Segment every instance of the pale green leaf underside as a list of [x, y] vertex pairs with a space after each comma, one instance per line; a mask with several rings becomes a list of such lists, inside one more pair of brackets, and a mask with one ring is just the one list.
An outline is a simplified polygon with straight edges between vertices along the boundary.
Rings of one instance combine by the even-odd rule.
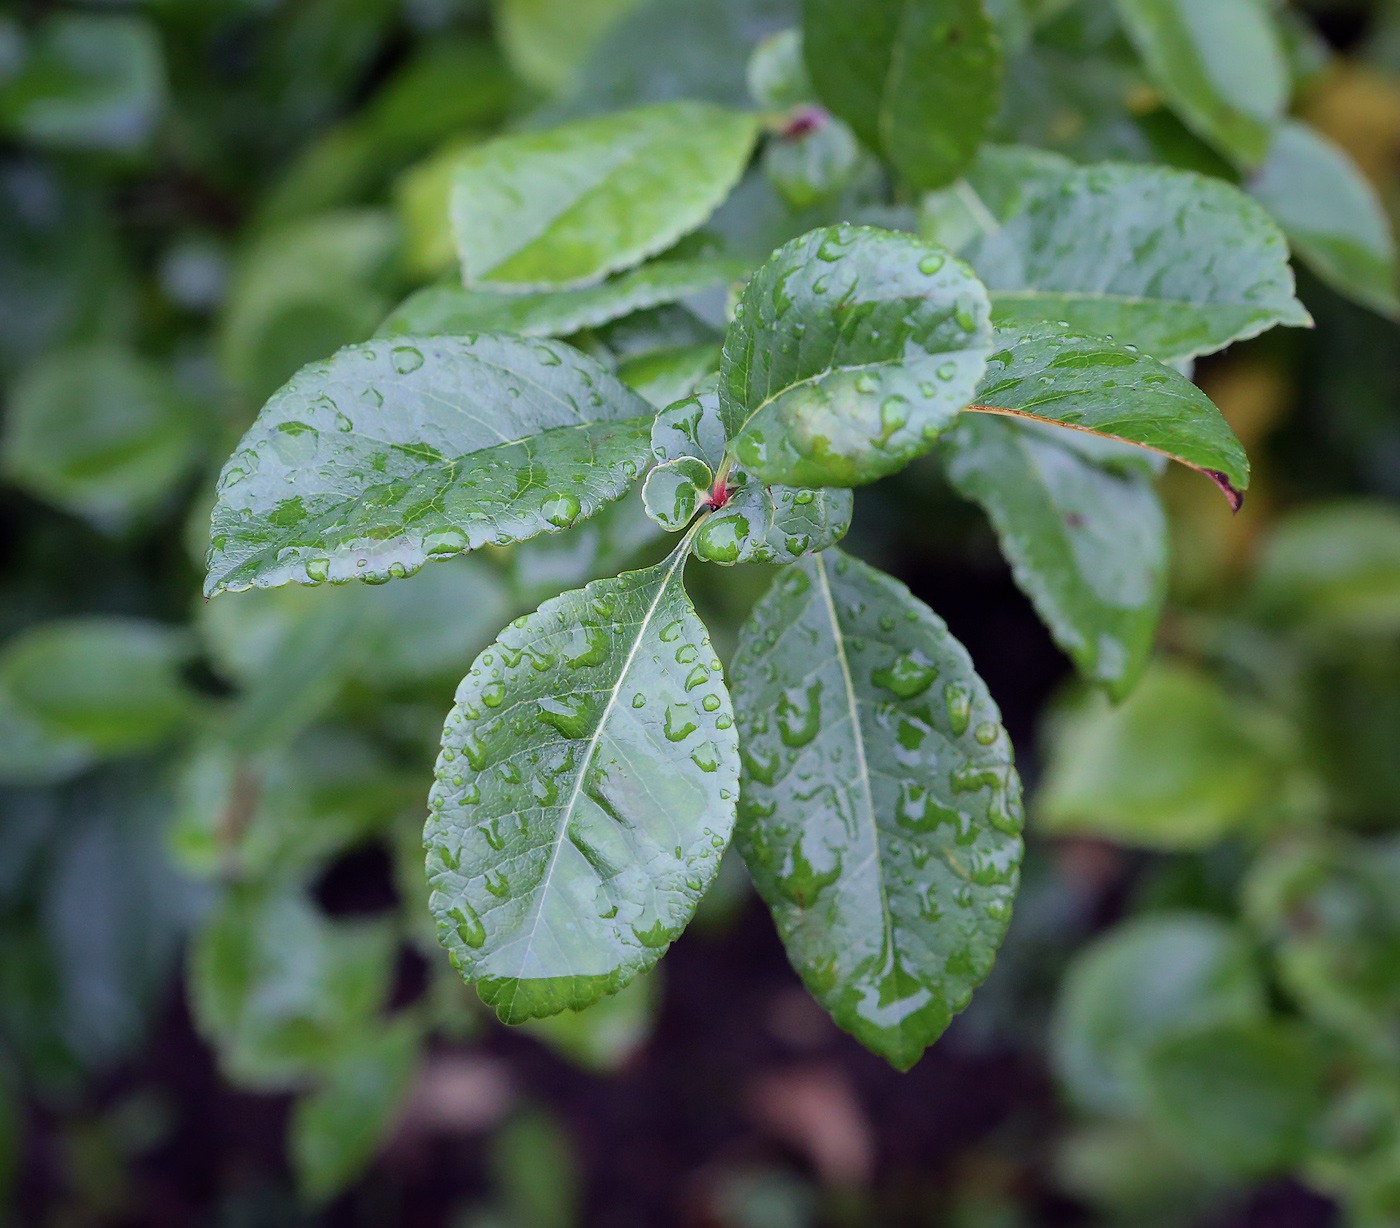
[[964, 253], [992, 293], [994, 319], [1048, 319], [1143, 350], [1165, 361], [1204, 355], [1278, 325], [1308, 326], [1312, 320], [1295, 296], [1286, 240], [1260, 205], [1223, 181], [1165, 168], [1105, 163], [1067, 175], [1058, 189], [1039, 196], [994, 234], [974, 242]]
[[1165, 516], [1147, 471], [1125, 464], [1113, 467], [1093, 461], [1073, 445], [1082, 434], [991, 415], [968, 414], [944, 436], [950, 480], [961, 494], [979, 503], [990, 517], [1019, 587], [1031, 598], [1043, 620], [1084, 676], [1105, 686], [1113, 697], [1122, 697], [1135, 684], [1146, 664], [1165, 595], [1167, 544]]
[[738, 789], [738, 752], [732, 712], [719, 661], [681, 583], [688, 538], [664, 564], [565, 593], [509, 627], [464, 678], [446, 725], [425, 837], [432, 909], [449, 956], [504, 1021], [513, 1022], [586, 1006], [651, 967], [684, 927], [715, 874], [732, 829]]
[[720, 412], [735, 455], [746, 470], [763, 482], [807, 487], [860, 485], [896, 470], [930, 447], [955, 414], [968, 403], [983, 372], [991, 338], [987, 295], [968, 267], [945, 251], [907, 235], [866, 227], [837, 226], [809, 233], [780, 249], [748, 283], [725, 341], [720, 380]]
[[597, 327], [630, 313], [679, 300], [741, 276], [745, 267], [733, 261], [705, 258], [690, 260], [657, 260], [597, 284], [579, 289], [515, 294], [445, 285], [422, 288], [398, 306], [380, 326], [379, 334], [455, 335], [480, 331], [499, 331], [531, 336], [566, 336], [585, 328]]
[[870, 148], [883, 152], [905, 179], [915, 188], [937, 188], [951, 181], [974, 156], [997, 105], [1002, 68], [997, 36], [979, 0], [871, 0], [857, 5], [845, 0], [806, 0], [804, 7], [805, 54], [812, 82], [822, 103], [847, 122]]
[[649, 457], [650, 407], [595, 362], [559, 341], [482, 334], [463, 337], [406, 337], [348, 347], [325, 362], [306, 367], [269, 401], [223, 470], [213, 519], [206, 594], [298, 582], [381, 581], [417, 571], [427, 560], [561, 530], [622, 495]]
[[1395, 241], [1385, 209], [1375, 191], [1346, 153], [1329, 139], [1305, 124], [1289, 121], [1279, 129], [1267, 160], [1247, 189], [1274, 216], [1298, 254], [1320, 278], [1340, 292], [1385, 315], [1400, 316], [1400, 282]]
[[1249, 482], [1249, 462], [1243, 448], [1218, 409], [1194, 384], [1157, 360], [1099, 337], [1086, 336], [1049, 324], [1018, 324], [997, 328], [996, 345], [972, 410], [1030, 417], [1130, 443], [1167, 456], [1199, 470], [1216, 482], [1236, 509]]
[[570, 123], [545, 131], [508, 134], [468, 151], [458, 163], [451, 198], [451, 217], [466, 286], [520, 290], [560, 289], [587, 284], [659, 253], [704, 222], [726, 197], [747, 164], [758, 130], [758, 116], [692, 100], [659, 104]]
[[1186, 124], [1236, 162], [1252, 165], [1264, 159], [1274, 127], [1287, 107], [1290, 86], [1287, 63], [1267, 5], [1255, 0], [1115, 0], [1125, 28], [1158, 88]]
[[732, 672], [744, 767], [738, 842], [756, 885], [771, 909], [794, 967], [839, 1025], [903, 1070], [912, 1065], [986, 976], [1009, 920], [1021, 853], [1019, 784], [997, 710], [966, 655], [937, 616], [894, 580], [835, 550], [809, 556], [781, 575], [744, 626]]

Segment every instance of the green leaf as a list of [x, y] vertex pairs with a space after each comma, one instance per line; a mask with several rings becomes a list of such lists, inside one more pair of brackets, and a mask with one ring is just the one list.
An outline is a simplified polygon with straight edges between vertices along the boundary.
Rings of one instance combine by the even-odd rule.
[[684, 457], [657, 465], [648, 475], [643, 488], [643, 499], [648, 516], [668, 532], [678, 532], [685, 528], [710, 498], [713, 475], [708, 465], [696, 458]]
[[759, 129], [756, 116], [692, 101], [667, 103], [573, 123], [549, 130], [504, 136], [467, 151], [458, 164], [450, 209], [466, 286], [517, 290], [563, 289], [588, 284], [661, 252], [704, 222], [734, 187], [747, 162]]
[[512, 1116], [493, 1136], [491, 1151], [492, 1174], [502, 1199], [505, 1224], [544, 1228], [571, 1228], [580, 1222], [581, 1186], [578, 1163], [566, 1126], [546, 1109], [530, 1107]]
[[804, 982], [840, 1026], [902, 1070], [913, 1065], [985, 978], [1009, 921], [1021, 854], [1020, 786], [997, 711], [965, 652], [935, 615], [894, 580], [835, 550], [806, 557], [780, 576], [743, 627], [732, 672], [744, 767], [738, 845]]
[[513, 68], [523, 81], [549, 94], [559, 93], [570, 84], [600, 38], [621, 18], [637, 7], [639, 0], [497, 0], [494, 6], [497, 34]]
[[849, 187], [861, 166], [861, 152], [855, 136], [845, 123], [816, 108], [811, 108], [790, 125], [790, 130], [770, 139], [763, 150], [762, 170], [791, 210], [800, 211], [834, 199]]
[[1280, 1023], [1232, 1022], [1171, 1037], [1150, 1049], [1142, 1066], [1146, 1100], [1152, 1119], [1174, 1144], [1203, 1163], [1245, 1178], [1257, 1178], [1285, 1171], [1300, 1161], [1308, 1145], [1310, 1128], [1323, 1107], [1323, 1073], [1315, 1046], [1297, 1030]]
[[736, 467], [728, 474], [726, 499], [723, 506], [707, 517], [696, 536], [694, 553], [704, 560], [726, 566], [746, 562], [780, 565], [790, 564], [809, 551], [821, 551], [839, 541], [849, 529], [853, 510], [853, 492], [843, 488], [796, 488], [778, 485], [764, 486]]
[[564, 1011], [550, 1017], [526, 1021], [521, 1027], [547, 1046], [584, 1069], [602, 1075], [611, 1074], [621, 1070], [649, 1039], [655, 1027], [660, 1008], [660, 970], [639, 976], [613, 996], [606, 997], [581, 1011]]
[[1375, 190], [1342, 148], [1306, 124], [1289, 121], [1278, 130], [1268, 157], [1248, 186], [1248, 191], [1268, 209], [1288, 237], [1295, 251], [1323, 281], [1339, 292], [1393, 319], [1400, 314], [1400, 274], [1392, 225]]
[[334, 922], [321, 915], [295, 886], [262, 883], [232, 886], [196, 937], [190, 952], [191, 1001], [199, 1028], [213, 1044], [228, 1077], [251, 1088], [272, 1091], [294, 1087], [327, 1067], [348, 1039], [360, 1034], [378, 1014], [389, 993], [395, 941], [391, 927], [382, 922]]
[[1120, 445], [1107, 444], [1107, 455], [1086, 454], [1078, 440], [1103, 448], [1107, 442], [1031, 423], [974, 414], [964, 417], [944, 438], [950, 479], [959, 492], [983, 506], [992, 521], [1019, 587], [1030, 597], [1055, 638], [1087, 679], [1103, 684], [1116, 700], [1128, 694], [1145, 668], [1165, 596], [1168, 555], [1166, 518], [1149, 476]]
[[652, 427], [652, 455], [658, 462], [665, 462], [689, 456], [700, 460], [713, 472], [723, 465], [728, 438], [716, 379], [701, 384], [693, 393], [669, 404], [657, 414]]
[[1033, 812], [1040, 830], [1048, 833], [1100, 837], [1130, 846], [1167, 850], [1207, 848], [1246, 823], [1272, 795], [1281, 765], [1260, 722], [1209, 677], [1181, 666], [1158, 665], [1150, 669], [1130, 698], [1114, 708], [1102, 696], [1090, 695], [1060, 715], [1052, 729], [1049, 763]]
[[1026, 208], [1031, 200], [1058, 187], [1061, 181], [1076, 169], [1073, 162], [1059, 154], [1029, 146], [984, 144], [960, 180], [946, 188], [925, 194], [920, 203], [918, 232], [921, 237], [959, 253], [975, 238], [996, 233], [1001, 225]]
[[914, 188], [939, 188], [957, 177], [974, 156], [998, 105], [1002, 66], [997, 39], [979, 0], [879, 0], [854, 6], [841, 0], [804, 0], [804, 48], [808, 68], [819, 99], [835, 114], [845, 120], [869, 147], [882, 153]]
[[712, 258], [670, 259], [662, 258], [589, 287], [572, 290], [517, 294], [434, 285], [417, 291], [391, 313], [378, 330], [380, 335], [414, 334], [427, 335], [499, 331], [532, 336], [563, 336], [607, 323], [639, 310], [673, 302], [740, 277], [745, 269], [740, 263]]
[[450, 201], [458, 167], [467, 153], [481, 142], [481, 137], [468, 135], [451, 139], [431, 155], [402, 173], [395, 182], [394, 195], [396, 214], [403, 230], [402, 261], [406, 272], [422, 280], [435, 279], [455, 271], [458, 261], [450, 217]]
[[714, 343], [705, 343], [667, 347], [636, 355], [620, 364], [617, 374], [619, 378], [657, 408], [663, 408], [693, 393], [697, 386], [717, 372], [721, 358], [721, 345]]
[[956, 412], [970, 402], [992, 344], [986, 291], [962, 262], [911, 237], [867, 227], [839, 226], [813, 232], [782, 247], [747, 285], [725, 342], [720, 385], [721, 416], [740, 464], [762, 482], [811, 487], [860, 485], [901, 468], [912, 458], [928, 450]]
[[61, 13], [51, 17], [37, 30], [17, 73], [0, 83], [0, 127], [37, 143], [62, 149], [97, 150], [128, 150], [142, 145], [151, 134], [165, 99], [165, 76], [158, 34], [142, 17], [106, 14]]
[[1028, 418], [1128, 444], [1169, 457], [1203, 473], [1220, 488], [1236, 511], [1241, 504], [1251, 476], [1247, 455], [1218, 408], [1195, 385], [1175, 371], [1144, 354], [1102, 338], [1048, 325], [1004, 325], [995, 330], [996, 347], [970, 410]]
[[585, 1007], [650, 968], [683, 928], [717, 871], [732, 825], [739, 777], [736, 735], [720, 664], [681, 583], [688, 538], [665, 563], [564, 594], [509, 627], [464, 678], [446, 726], [426, 833], [434, 915], [452, 960], [505, 1022]]
[[402, 1019], [351, 1043], [330, 1062], [324, 1083], [295, 1101], [288, 1128], [288, 1147], [302, 1199], [313, 1204], [325, 1203], [357, 1179], [385, 1141], [412, 1085], [422, 1046], [418, 1029], [411, 1020]]
[[18, 485], [109, 530], [122, 528], [157, 505], [194, 463], [205, 428], [200, 412], [182, 395], [165, 372], [118, 346], [99, 344], [56, 352], [32, 367], [12, 390], [0, 446], [0, 461], [7, 476]]
[[746, 70], [746, 78], [750, 95], [759, 107], [772, 111], [780, 111], [816, 100], [805, 62], [802, 31], [795, 28], [788, 28], [770, 35], [759, 42], [750, 56]]
[[1137, 1116], [1145, 1108], [1144, 1065], [1153, 1045], [1167, 1037], [1218, 1024], [1250, 1023], [1266, 1017], [1265, 989], [1242, 936], [1226, 922], [1209, 915], [1185, 912], [1164, 912], [1128, 920], [1082, 949], [1065, 974], [1051, 1027], [1050, 1052], [1053, 1069], [1073, 1101], [1084, 1110], [1120, 1118]]
[[1238, 162], [1252, 166], [1264, 160], [1276, 124], [1282, 119], [1289, 100], [1290, 81], [1281, 41], [1267, 5], [1255, 0], [1115, 0], [1120, 19], [1155, 83], [1178, 114], [1196, 132]]
[[461, 338], [401, 338], [343, 349], [329, 361], [307, 367], [268, 403], [223, 470], [213, 519], [206, 594], [280, 584], [382, 580], [416, 571], [429, 559], [448, 557], [490, 542], [502, 544], [565, 528], [622, 495], [647, 462], [651, 413], [645, 403], [592, 360], [560, 342], [482, 334]]
[[1311, 318], [1295, 296], [1286, 240], [1262, 208], [1229, 184], [1193, 173], [1158, 167], [1105, 163], [1068, 174], [1057, 190], [1036, 197], [995, 234], [975, 242], [964, 254], [991, 291], [995, 318], [1063, 321], [1073, 328], [1135, 346], [1165, 361], [1207, 354], [1278, 325], [1309, 326]]

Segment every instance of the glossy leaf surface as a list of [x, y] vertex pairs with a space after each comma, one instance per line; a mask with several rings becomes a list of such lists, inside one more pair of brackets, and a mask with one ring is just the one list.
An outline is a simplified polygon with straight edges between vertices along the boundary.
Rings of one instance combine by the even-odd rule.
[[1029, 596], [1057, 640], [1085, 677], [1104, 685], [1115, 699], [1126, 696], [1145, 668], [1165, 595], [1168, 551], [1166, 518], [1146, 468], [1120, 445], [1097, 457], [1076, 444], [1102, 444], [1084, 435], [988, 415], [968, 414], [944, 438], [950, 479], [959, 492], [981, 504], [992, 521], [1019, 587]]
[[1216, 406], [1189, 380], [1148, 356], [1100, 337], [1089, 336], [1048, 325], [1007, 325], [996, 329], [996, 344], [972, 408], [978, 411], [1028, 417], [1130, 444], [1164, 455], [1198, 470], [1215, 482], [1237, 510], [1249, 481], [1249, 463], [1243, 448]]
[[651, 967], [683, 928], [715, 874], [732, 827], [738, 788], [738, 753], [731, 708], [719, 661], [681, 584], [689, 539], [663, 564], [566, 593], [510, 626], [464, 678], [446, 725], [425, 837], [434, 916], [452, 960], [503, 1020], [514, 1022], [584, 1007]]
[[970, 401], [990, 350], [989, 306], [984, 288], [961, 261], [912, 237], [867, 227], [838, 226], [813, 232], [784, 246], [748, 283], [725, 342], [719, 391], [721, 416], [738, 460], [757, 480], [794, 486], [852, 486], [874, 481], [929, 449], [957, 411]]
[[649, 517], [668, 532], [681, 531], [691, 521], [709, 497], [713, 476], [708, 465], [696, 458], [684, 457], [661, 463], [648, 474], [643, 490], [643, 500]]
[[481, 331], [499, 331], [532, 336], [566, 336], [585, 328], [596, 327], [645, 308], [676, 301], [738, 277], [744, 270], [741, 264], [710, 258], [689, 260], [660, 259], [591, 286], [573, 290], [516, 294], [439, 285], [419, 290], [391, 313], [378, 330], [379, 334], [457, 335]]
[[346, 348], [328, 361], [306, 368], [268, 403], [224, 469], [214, 512], [206, 594], [297, 582], [383, 580], [415, 571], [428, 560], [563, 529], [622, 495], [647, 462], [650, 416], [648, 405], [593, 361], [563, 343], [485, 334], [462, 338], [401, 338]]
[[976, 242], [964, 253], [992, 293], [995, 318], [1064, 321], [1077, 330], [1131, 344], [1165, 361], [1211, 353], [1236, 340], [1252, 337], [1275, 325], [1307, 326], [1311, 319], [1296, 297], [1284, 235], [1259, 205], [1229, 184], [1190, 172], [1106, 163], [1069, 174], [1056, 190], [1037, 197], [997, 232]]
[[781, 575], [744, 626], [732, 671], [744, 766], [738, 845], [804, 982], [840, 1025], [901, 1070], [913, 1065], [986, 976], [1009, 920], [1021, 853], [1019, 784], [998, 712], [961, 646], [949, 636], [941, 620], [896, 581], [835, 550], [807, 557]]
[[1278, 130], [1266, 161], [1248, 185], [1249, 192], [1266, 207], [1282, 228], [1299, 256], [1332, 288], [1392, 318], [1400, 313], [1400, 270], [1390, 221], [1376, 192], [1344, 150], [1319, 132], [1305, 124], [1289, 121]]
[[804, 51], [811, 79], [821, 101], [851, 126], [868, 146], [883, 153], [913, 188], [938, 188], [954, 179], [974, 156], [997, 105], [1001, 75], [1001, 57], [995, 34], [979, 0], [875, 0], [855, 6], [842, 0], [804, 0]]
[[554, 129], [505, 136], [467, 151], [457, 166], [450, 210], [466, 286], [522, 290], [577, 287], [634, 265], [668, 247], [702, 223], [724, 199], [744, 168], [757, 135], [756, 116], [686, 100], [571, 123]]
[[1288, 103], [1290, 83], [1283, 49], [1268, 7], [1253, 0], [1114, 0], [1123, 25], [1157, 85], [1177, 113], [1196, 132], [1232, 158], [1247, 165], [1260, 163], [1266, 154], [1275, 124], [1281, 119]]

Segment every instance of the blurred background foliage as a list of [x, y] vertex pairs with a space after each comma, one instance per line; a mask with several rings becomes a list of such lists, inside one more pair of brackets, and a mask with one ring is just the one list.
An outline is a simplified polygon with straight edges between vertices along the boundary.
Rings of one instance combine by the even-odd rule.
[[[452, 274], [446, 194], [460, 152], [497, 130], [678, 96], [782, 106], [781, 39], [749, 66], [756, 42], [795, 23], [794, 0], [158, 0], [67, 6], [32, 0], [0, 10], [0, 1020], [0, 1205], [16, 1224], [265, 1226], [410, 1222], [466, 1228], [673, 1223], [759, 1228], [816, 1225], [1400, 1225], [1400, 350], [1393, 285], [1308, 228], [1342, 179], [1253, 185], [1287, 211], [1314, 329], [1237, 346], [1197, 372], [1250, 450], [1257, 476], [1241, 516], [1185, 470], [1162, 479], [1174, 535], [1172, 604], [1151, 674], [1121, 707], [1080, 689], [1012, 582], [982, 514], [954, 496], [936, 456], [861, 494], [850, 548], [893, 571], [946, 614], [1001, 702], [1034, 793], [1028, 878], [998, 971], [945, 1041], [909, 1076], [896, 1076], [833, 1030], [790, 973], [735, 861], [660, 971], [593, 1009], [505, 1031], [486, 1015], [441, 957], [425, 907], [420, 822], [442, 715], [463, 669], [505, 621], [551, 594], [645, 557], [656, 533], [630, 500], [567, 534], [433, 566], [386, 587], [296, 588], [197, 600], [214, 474], [262, 400], [303, 363], [370, 336], [404, 295]], [[1102, 0], [994, 0], [1010, 67], [995, 135], [1087, 160], [1114, 157], [1234, 174], [1165, 107]], [[1319, 0], [1281, 7], [1295, 110], [1395, 209], [1400, 203], [1400, 3]], [[743, 261], [851, 207], [915, 225], [914, 201], [879, 202], [856, 144], [834, 124], [824, 145], [774, 144], [709, 227], [712, 243]], [[657, 397], [713, 359], [725, 302], [712, 292], [574, 338]], [[722, 655], [763, 581], [743, 568], [697, 580]]]

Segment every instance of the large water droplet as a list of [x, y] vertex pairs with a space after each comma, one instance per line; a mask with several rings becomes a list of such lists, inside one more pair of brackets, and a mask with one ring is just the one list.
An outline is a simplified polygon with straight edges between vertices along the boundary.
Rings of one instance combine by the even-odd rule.
[[870, 678], [874, 685], [891, 692], [903, 700], [914, 698], [927, 690], [937, 676], [938, 668], [916, 651], [909, 651], [900, 655], [887, 667], [874, 670]]
[[395, 347], [391, 352], [391, 362], [395, 370], [402, 375], [406, 375], [421, 368], [424, 362], [424, 357], [420, 350], [411, 346]]
[[822, 684], [819, 678], [804, 689], [789, 688], [784, 691], [777, 704], [776, 713], [781, 740], [789, 747], [799, 748], [811, 742], [819, 730], [821, 721], [821, 709], [820, 700]]
[[455, 925], [457, 935], [465, 945], [471, 948], [480, 948], [485, 942], [486, 932], [480, 917], [467, 901], [461, 901], [458, 905], [449, 911], [448, 915]]

